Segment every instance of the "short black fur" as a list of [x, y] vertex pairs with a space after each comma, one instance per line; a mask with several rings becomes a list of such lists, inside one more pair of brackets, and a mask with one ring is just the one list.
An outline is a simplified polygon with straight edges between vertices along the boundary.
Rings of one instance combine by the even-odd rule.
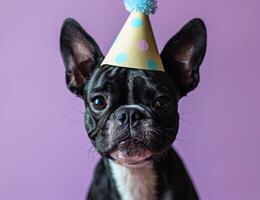
[[192, 200], [199, 199], [197, 193], [189, 176], [179, 156], [171, 146], [177, 136], [179, 124], [178, 101], [189, 92], [196, 88], [199, 82], [199, 67], [204, 57], [206, 50], [206, 28], [202, 20], [195, 19], [186, 24], [175, 36], [171, 38], [164, 48], [161, 54], [162, 61], [166, 72], [140, 70], [110, 66], [99, 67], [104, 57], [99, 47], [92, 37], [86, 33], [82, 27], [74, 19], [67, 19], [62, 27], [60, 40], [61, 52], [66, 71], [66, 82], [69, 90], [84, 100], [85, 104], [85, 126], [92, 143], [102, 157], [96, 168], [92, 184], [89, 191], [87, 199], [109, 199], [113, 200], [120, 199], [108, 162], [112, 160], [123, 165], [125, 161], [114, 155], [119, 152], [123, 153], [125, 157], [137, 156], [141, 157], [149, 153], [149, 161], [153, 166], [158, 179], [156, 188], [157, 199]]

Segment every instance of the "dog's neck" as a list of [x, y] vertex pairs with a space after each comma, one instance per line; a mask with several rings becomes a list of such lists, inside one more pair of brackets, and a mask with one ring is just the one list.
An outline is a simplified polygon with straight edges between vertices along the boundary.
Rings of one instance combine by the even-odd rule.
[[113, 177], [116, 184], [117, 189], [122, 200], [155, 200], [156, 198], [156, 192], [155, 194], [156, 188], [156, 184], [157, 178], [154, 170], [152, 164], [138, 168], [131, 168], [120, 165], [111, 160], [109, 161]]

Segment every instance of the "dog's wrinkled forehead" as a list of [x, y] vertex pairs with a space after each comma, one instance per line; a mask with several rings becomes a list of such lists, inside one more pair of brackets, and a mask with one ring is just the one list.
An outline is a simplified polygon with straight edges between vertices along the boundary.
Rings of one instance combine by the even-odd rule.
[[86, 85], [85, 91], [87, 96], [91, 96], [93, 93], [104, 92], [108, 92], [120, 94], [127, 94], [127, 96], [124, 96], [128, 103], [134, 103], [135, 100], [144, 95], [143, 93], [146, 89], [146, 95], [149, 95], [149, 91], [152, 99], [153, 94], [160, 91], [167, 93], [172, 93], [176, 91], [174, 84], [170, 78], [168, 77], [166, 73], [162, 72], [142, 70], [131, 69], [127, 68], [123, 68], [112, 66], [108, 66], [106, 67], [100, 67], [96, 69], [90, 79]]

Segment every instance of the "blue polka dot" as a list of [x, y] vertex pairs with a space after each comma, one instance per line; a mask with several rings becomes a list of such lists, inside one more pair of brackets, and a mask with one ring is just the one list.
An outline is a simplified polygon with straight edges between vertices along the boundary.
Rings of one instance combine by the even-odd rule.
[[150, 59], [147, 61], [148, 69], [152, 70], [156, 70], [157, 68], [157, 63], [152, 59]]
[[128, 59], [128, 55], [125, 53], [121, 53], [117, 55], [115, 59], [116, 63], [118, 64], [122, 64]]
[[136, 18], [132, 20], [131, 23], [132, 27], [137, 28], [141, 27], [143, 24], [143, 23], [142, 19], [138, 18]]

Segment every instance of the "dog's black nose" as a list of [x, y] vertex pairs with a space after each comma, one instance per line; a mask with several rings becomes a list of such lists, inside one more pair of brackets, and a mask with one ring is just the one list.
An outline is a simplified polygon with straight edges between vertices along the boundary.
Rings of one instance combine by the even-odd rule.
[[132, 126], [136, 124], [136, 122], [140, 120], [145, 118], [145, 116], [141, 111], [136, 108], [123, 107], [119, 109], [116, 115], [117, 120], [121, 122], [123, 124], [128, 124]]

